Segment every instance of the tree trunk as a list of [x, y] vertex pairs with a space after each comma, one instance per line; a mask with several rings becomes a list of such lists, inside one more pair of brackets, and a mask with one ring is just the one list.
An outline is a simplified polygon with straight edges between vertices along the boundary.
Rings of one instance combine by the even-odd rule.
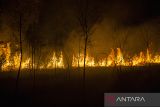
[[78, 70], [80, 66], [79, 66], [80, 54], [80, 36], [79, 39], [79, 46], [78, 59]]
[[19, 41], [20, 47], [20, 63], [18, 72], [16, 82], [16, 91], [18, 91], [18, 88], [20, 75], [22, 62], [22, 17], [20, 13], [19, 22], [19, 37], [20, 41], [19, 39], [20, 43]]
[[33, 53], [34, 55], [33, 50], [34, 50], [32, 45], [32, 72], [34, 69], [34, 65], [33, 67], [34, 63], [34, 56]]
[[35, 86], [36, 74], [35, 67], [36, 63], [35, 65], [35, 46], [33, 49], [33, 65], [34, 63], [33, 67], [34, 77], [34, 88]]
[[87, 36], [85, 40], [84, 55], [84, 63], [83, 76], [83, 84], [85, 87], [85, 72], [86, 68], [85, 70], [86, 66], [86, 57], [87, 45]]
[[85, 36], [86, 34], [85, 38], [85, 42], [84, 53], [84, 63], [83, 76], [83, 88], [84, 100], [83, 98], [84, 101], [84, 105], [86, 102], [86, 82], [85, 84], [86, 80], [86, 60], [87, 46], [88, 36], [86, 32]]
[[41, 49], [40, 47], [38, 52], [39, 52], [37, 63], [36, 66], [37, 64], [36, 69], [38, 69], [40, 68], [40, 64], [41, 54]]

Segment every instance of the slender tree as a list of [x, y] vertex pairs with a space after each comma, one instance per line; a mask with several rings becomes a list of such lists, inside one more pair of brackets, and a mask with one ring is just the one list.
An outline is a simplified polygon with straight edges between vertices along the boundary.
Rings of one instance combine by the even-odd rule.
[[[81, 32], [82, 37], [84, 41], [83, 40], [84, 46], [84, 54], [83, 52], [84, 56], [84, 60], [83, 75], [83, 85], [84, 93], [85, 95], [86, 84], [85, 86], [86, 76], [86, 59], [88, 44], [89, 41], [93, 32], [94, 26], [99, 20], [100, 18], [100, 14], [98, 13], [100, 13], [98, 5], [96, 5], [93, 1], [89, 0], [76, 0], [78, 1], [77, 4], [77, 10], [76, 8], [77, 12], [76, 10], [77, 16], [76, 14], [79, 24], [79, 25]], [[85, 98], [84, 99], [85, 101]]]
[[146, 48], [150, 50], [151, 45], [152, 41], [152, 37], [151, 33], [150, 33], [152, 29], [151, 28], [149, 25], [145, 25], [143, 26], [142, 26], [141, 30], [142, 34], [142, 38]]
[[18, 34], [15, 36], [19, 36], [16, 38], [19, 38], [18, 45], [19, 43], [19, 48], [20, 58], [19, 67], [16, 79], [16, 93], [18, 89], [20, 75], [22, 63], [23, 57], [23, 46], [25, 34], [30, 24], [34, 22], [33, 21], [37, 18], [35, 15], [37, 11], [37, 8], [35, 8], [39, 2], [39, 0], [17, 0], [13, 1], [10, 1], [8, 5], [7, 5], [5, 10], [3, 10], [5, 14], [7, 17], [8, 22], [10, 27], [12, 28], [14, 32], [19, 32], [14, 34]]

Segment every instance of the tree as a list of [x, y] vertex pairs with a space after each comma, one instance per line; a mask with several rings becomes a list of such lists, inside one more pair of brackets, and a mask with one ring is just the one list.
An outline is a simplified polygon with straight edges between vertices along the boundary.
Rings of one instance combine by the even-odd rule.
[[151, 28], [149, 25], [145, 25], [143, 26], [142, 26], [141, 30], [142, 34], [142, 38], [146, 48], [150, 50], [150, 47], [152, 42], [152, 38], [151, 33], [150, 33], [152, 29]]
[[[129, 33], [129, 28], [125, 28], [121, 26], [117, 25], [116, 24], [113, 28], [113, 34], [111, 35], [113, 42], [113, 48], [116, 55], [117, 57], [117, 48], [121, 48], [120, 49], [122, 52], [123, 54], [125, 51], [125, 49], [127, 45], [126, 46], [129, 36], [128, 31]], [[117, 65], [116, 58], [115, 60], [115, 67]]]
[[29, 25], [33, 23], [37, 17], [36, 18], [37, 12], [38, 9], [34, 7], [38, 7], [39, 1], [40, 0], [16, 0], [14, 1], [10, 1], [7, 5], [5, 9], [6, 10], [3, 10], [5, 14], [7, 17], [6, 21], [7, 19], [9, 24], [9, 25], [13, 30], [14, 31], [19, 33], [19, 34], [15, 36], [19, 36], [19, 42], [18, 40], [19, 47], [20, 59], [18, 72], [16, 80], [16, 91], [17, 93], [19, 81], [21, 69], [23, 57], [23, 42], [24, 36], [29, 26]]
[[[77, 16], [76, 14], [79, 23], [80, 29], [82, 34], [81, 34], [84, 41], [84, 60], [83, 75], [83, 86], [85, 92], [85, 88], [86, 74], [86, 57], [88, 45], [88, 43], [90, 39], [93, 32], [94, 26], [99, 20], [100, 19], [100, 15], [99, 12], [100, 14], [99, 8], [97, 4], [90, 0], [76, 0], [78, 1], [76, 7], [77, 5], [77, 10], [76, 8], [77, 12], [76, 10]], [[80, 50], [80, 47], [79, 48]]]

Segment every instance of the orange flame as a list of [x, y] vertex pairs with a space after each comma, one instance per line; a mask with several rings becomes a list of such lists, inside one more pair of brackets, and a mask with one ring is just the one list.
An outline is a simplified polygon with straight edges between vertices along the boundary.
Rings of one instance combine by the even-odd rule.
[[[146, 52], [140, 52], [139, 55], [135, 55], [128, 60], [124, 59], [126, 58], [120, 48], [115, 49], [117, 50], [111, 49], [111, 52], [103, 58], [101, 60], [95, 61], [95, 59], [93, 56], [89, 56], [89, 54], [86, 55], [86, 66], [89, 67], [97, 67], [97, 66], [101, 67], [118, 66], [143, 66], [148, 63], [156, 63], [160, 64], [160, 55], [158, 54], [153, 55], [147, 48]], [[4, 57], [4, 59], [2, 58], [0, 58], [1, 59], [0, 61], [2, 62], [1, 60], [5, 60], [1, 67], [3, 71], [7, 71], [11, 69], [17, 69], [19, 68], [20, 60], [20, 55], [17, 51], [13, 56], [13, 58], [11, 58], [11, 54], [10, 43], [5, 44], [7, 45], [1, 44], [0, 45], [0, 57]], [[65, 68], [63, 53], [61, 51], [59, 57], [57, 57], [55, 52], [53, 52], [53, 54], [48, 63], [47, 62], [47, 66], [42, 64], [43, 65], [40, 65], [38, 69], [46, 69], [61, 68]], [[81, 55], [73, 55], [72, 60], [72, 67], [78, 67], [79, 64], [79, 67], [83, 67], [84, 65], [84, 54], [82, 53], [79, 54]], [[22, 61], [22, 69], [27, 69], [31, 68], [29, 66], [31, 62], [31, 58], [27, 58], [26, 60]]]

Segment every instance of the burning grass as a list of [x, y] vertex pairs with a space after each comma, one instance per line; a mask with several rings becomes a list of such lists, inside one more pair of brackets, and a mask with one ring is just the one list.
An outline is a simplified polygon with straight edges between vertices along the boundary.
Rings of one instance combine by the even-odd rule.
[[[152, 54], [152, 52], [148, 49], [146, 49], [146, 52], [141, 52], [137, 55], [129, 56], [125, 56], [119, 47], [116, 49], [111, 49], [111, 51], [109, 55], [107, 55], [101, 59], [95, 60], [96, 59], [88, 54], [87, 53], [86, 60], [86, 67], [106, 67], [125, 66], [144, 66], [148, 64], [160, 64], [160, 55], [158, 54]], [[14, 55], [11, 55], [11, 50], [10, 43], [5, 43], [7, 44], [1, 44], [0, 47], [1, 65], [2, 71], [16, 70], [19, 68], [20, 60], [20, 54], [19, 52], [15, 52]], [[47, 69], [62, 68], [66, 68], [65, 65], [63, 52], [60, 52], [60, 53], [59, 57], [56, 56], [56, 52], [53, 52], [52, 56], [50, 57], [48, 62], [46, 63], [48, 64], [42, 64], [36, 65], [38, 64], [33, 64], [32, 60], [33, 59], [29, 57], [22, 61], [22, 69], [30, 69], [34, 67], [34, 68], [39, 69]], [[72, 67], [83, 67], [84, 63], [84, 54], [82, 53], [78, 53], [80, 54], [73, 54], [72, 61]]]

